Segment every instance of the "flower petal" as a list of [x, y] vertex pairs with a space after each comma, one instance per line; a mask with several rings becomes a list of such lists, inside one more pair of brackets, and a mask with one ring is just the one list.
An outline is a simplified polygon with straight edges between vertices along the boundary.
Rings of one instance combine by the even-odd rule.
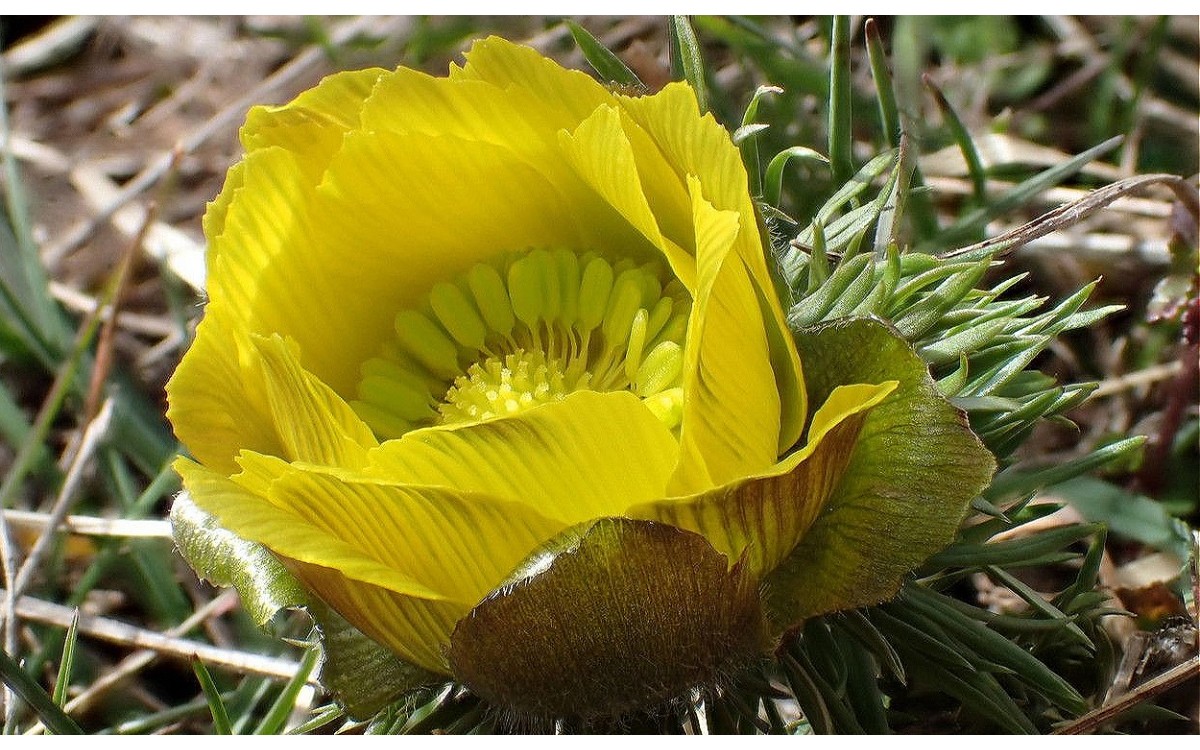
[[647, 240], [662, 251], [674, 273], [691, 293], [696, 284], [696, 260], [675, 243], [664, 237], [648, 201], [640, 179], [632, 146], [622, 126], [620, 113], [616, 108], [602, 106], [572, 132], [559, 131], [559, 141], [563, 154], [582, 179], [606, 201]]
[[388, 72], [380, 67], [361, 70], [342, 72], [326, 77], [315, 87], [306, 91], [287, 104], [280, 106], [258, 106], [251, 109], [240, 132], [241, 141], [247, 152], [277, 146], [297, 154], [308, 171], [312, 182], [316, 183], [333, 153], [338, 149], [345, 133], [359, 126], [359, 113], [376, 84]]
[[487, 492], [536, 507], [539, 512], [567, 525], [598, 517], [623, 514], [627, 506], [662, 496], [678, 450], [674, 437], [635, 396], [627, 392], [600, 393], [582, 391], [515, 416], [452, 429], [434, 428], [413, 431], [372, 451], [368, 475], [397, 482], [456, 488], [464, 492]]
[[261, 359], [267, 398], [273, 422], [284, 450], [281, 455], [290, 461], [300, 461], [358, 469], [366, 463], [367, 451], [379, 445], [369, 428], [340, 397], [319, 380], [301, 368], [294, 342], [285, 341], [277, 335], [269, 338], [255, 336], [252, 340], [254, 348]]
[[[304, 216], [309, 197], [306, 187], [311, 184], [296, 156], [280, 147], [255, 150], [232, 170], [221, 195], [206, 221], [210, 300], [193, 345], [168, 384], [169, 416], [179, 438], [203, 464], [228, 472], [235, 470], [233, 458], [241, 448], [276, 454], [282, 450], [272, 424], [257, 360], [247, 339], [237, 331], [271, 331], [270, 322], [253, 324], [256, 309], [265, 303], [264, 283], [268, 268], [274, 268], [286, 249], [305, 250], [307, 233]], [[281, 318], [301, 327], [316, 316], [312, 304], [296, 303], [292, 291], [300, 285], [320, 291], [321, 278], [305, 278], [303, 271], [289, 274], [290, 287], [278, 304]]]
[[688, 174], [698, 176], [705, 197], [717, 209], [737, 212], [742, 226], [734, 247], [745, 263], [764, 314], [771, 350], [771, 361], [777, 377], [782, 401], [778, 449], [781, 454], [795, 443], [803, 429], [807, 406], [801, 364], [789, 331], [767, 263], [748, 186], [748, 179], [738, 150], [732, 143], [728, 133], [709, 113], [701, 116], [694, 92], [683, 82], [670, 83], [654, 96], [633, 97], [619, 96], [619, 101], [629, 115], [656, 143], [668, 163], [675, 166], [682, 182]]
[[760, 472], [776, 463], [779, 425], [779, 395], [768, 357], [768, 347], [754, 290], [741, 258], [729, 250], [740, 230], [737, 213], [717, 210], [701, 196], [698, 181], [689, 176], [697, 242], [698, 283], [685, 350], [684, 385], [685, 398], [680, 440], [680, 462], [667, 489], [670, 495], [682, 495], [726, 484], [734, 479]]
[[450, 80], [484, 80], [506, 90], [525, 90], [557, 115], [560, 120], [558, 127], [569, 128], [585, 119], [601, 104], [613, 104], [614, 98], [605, 88], [586, 74], [579, 71], [566, 69], [529, 47], [515, 44], [499, 37], [492, 36], [475, 42], [466, 54], [466, 65], [460, 68], [451, 65]]
[[[358, 364], [376, 354], [382, 343], [392, 338], [395, 313], [406, 308], [420, 308], [434, 283], [444, 281], [478, 263], [509, 252], [535, 247], [623, 251], [652, 256], [654, 248], [576, 179], [573, 185], [551, 182], [523, 156], [503, 146], [442, 136], [382, 132], [350, 134], [333, 161], [320, 192], [322, 208], [308, 255], [326, 278], [336, 304], [323, 312], [327, 320], [311, 333], [285, 328], [313, 358], [310, 369], [344, 395], [358, 382]], [[453, 220], [447, 220], [447, 207], [453, 207]]]
[[852, 385], [836, 389], [814, 417], [809, 441], [803, 449], [790, 455], [770, 469], [729, 483], [716, 489], [686, 497], [648, 503], [630, 510], [630, 516], [660, 521], [701, 534], [719, 551], [733, 561], [744, 557], [749, 570], [757, 578], [773, 570], [801, 540], [838, 484], [849, 461], [866, 413], [886, 399], [897, 384], [892, 381], [876, 385]]

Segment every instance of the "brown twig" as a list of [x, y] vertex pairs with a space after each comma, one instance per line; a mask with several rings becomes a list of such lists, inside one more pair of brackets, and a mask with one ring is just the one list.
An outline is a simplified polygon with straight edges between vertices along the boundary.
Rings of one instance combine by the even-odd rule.
[[1168, 690], [1192, 678], [1200, 676], [1200, 655], [1176, 666], [1142, 684], [1108, 704], [1100, 707], [1069, 723], [1054, 730], [1052, 734], [1076, 735], [1089, 733], [1123, 712]]
[[1006, 254], [1034, 240], [1066, 227], [1074, 225], [1103, 208], [1125, 194], [1152, 184], [1162, 184], [1171, 189], [1182, 205], [1196, 220], [1200, 220], [1200, 197], [1195, 186], [1186, 180], [1175, 175], [1163, 174], [1150, 174], [1120, 180], [1090, 193], [1079, 200], [1059, 207], [1013, 230], [973, 245], [948, 252], [942, 257], [979, 256], [992, 253]]
[[149, 205], [138, 233], [125, 250], [110, 284], [108, 314], [102, 322], [97, 344], [95, 363], [93, 367], [85, 401], [84, 414], [85, 421], [91, 421], [97, 412], [102, 392], [112, 366], [115, 335], [123, 296], [132, 275], [132, 271], [147, 234], [157, 215], [157, 203], [152, 201]]

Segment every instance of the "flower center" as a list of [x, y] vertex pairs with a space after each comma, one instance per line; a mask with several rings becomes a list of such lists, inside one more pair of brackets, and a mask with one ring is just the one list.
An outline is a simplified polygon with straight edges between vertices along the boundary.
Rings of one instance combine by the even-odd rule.
[[562, 398], [577, 390], [632, 390], [669, 428], [676, 428], [681, 420], [683, 352], [691, 306], [690, 296], [677, 280], [661, 281], [666, 275], [658, 263], [638, 265], [628, 258], [615, 263], [591, 253], [580, 255], [564, 249], [536, 249], [473, 266], [455, 280], [434, 285], [421, 309], [402, 310], [395, 318], [395, 338], [362, 366], [357, 400], [350, 404], [381, 438], [395, 438], [416, 427], [477, 421], [509, 415]]

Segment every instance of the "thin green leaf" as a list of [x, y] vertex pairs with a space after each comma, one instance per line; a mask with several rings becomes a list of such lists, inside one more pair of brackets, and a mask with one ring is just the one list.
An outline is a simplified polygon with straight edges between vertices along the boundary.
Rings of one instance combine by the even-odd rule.
[[0, 679], [35, 712], [49, 731], [55, 734], [80, 735], [85, 734], [77, 723], [58, 706], [52, 699], [7, 653], [0, 649]]
[[833, 306], [852, 285], [862, 286], [864, 278], [868, 285], [874, 274], [874, 265], [872, 257], [868, 255], [860, 255], [841, 262], [828, 280], [814, 292], [797, 303], [788, 314], [788, 322], [794, 327], [805, 327], [821, 321]]
[[762, 197], [763, 191], [762, 167], [760, 162], [758, 140], [755, 136], [770, 125], [756, 122], [760, 102], [767, 94], [782, 94], [784, 90], [776, 86], [763, 85], [757, 88], [746, 107], [740, 126], [735, 132], [733, 138], [734, 143], [739, 146], [748, 175], [749, 181], [753, 195]]
[[193, 670], [204, 694], [213, 720], [213, 730], [214, 734], [229, 735], [233, 733], [229, 716], [224, 701], [211, 676], [201, 660], [193, 656], [192, 663]]
[[768, 204], [778, 207], [781, 199], [784, 167], [793, 158], [829, 163], [829, 159], [815, 150], [806, 147], [794, 146], [780, 152], [769, 162], [764, 181], [764, 199]]
[[252, 732], [257, 735], [275, 735], [281, 733], [291, 712], [295, 709], [296, 698], [306, 683], [309, 675], [315, 666], [320, 655], [320, 648], [312, 647], [307, 650], [299, 663], [296, 673], [286, 684], [262, 720]]
[[672, 15], [669, 21], [669, 47], [672, 75], [676, 80], [685, 80], [694, 90], [701, 112], [708, 111], [708, 92], [704, 77], [704, 70], [700, 46], [694, 31], [687, 17], [679, 15]]
[[1028, 470], [1015, 467], [1006, 470], [997, 475], [984, 495], [994, 503], [1003, 505], [1004, 500], [1019, 497], [1042, 488], [1063, 482], [1124, 457], [1144, 444], [1146, 437], [1136, 436], [1107, 445], [1082, 457], [1036, 470]]
[[73, 668], [77, 639], [79, 616], [79, 611], [76, 609], [66, 633], [62, 654], [52, 696], [54, 703], [61, 707], [65, 705], [67, 700], [67, 691], [69, 687]]
[[834, 724], [832, 716], [821, 695], [813, 679], [791, 654], [785, 653], [780, 661], [785, 679], [790, 687], [814, 733], [819, 734], [834, 734]]
[[899, 111], [896, 102], [892, 79], [888, 66], [887, 58], [875, 20], [868, 17], [864, 26], [869, 62], [876, 90], [880, 113], [881, 125], [890, 146], [894, 148], [899, 146], [901, 132]]
[[631, 86], [643, 90], [645, 86], [632, 70], [627, 67], [624, 62], [579, 24], [567, 18], [564, 22], [588, 63], [603, 80], [625, 86]]
[[1074, 622], [1065, 614], [1024, 583], [998, 566], [985, 566], [984, 572], [995, 582], [1006, 587], [1021, 598], [1035, 611], [1039, 612], [1048, 619], [1058, 621], [1066, 632], [1071, 633], [1075, 640], [1090, 651], [1094, 650], [1094, 644]]
[[335, 704], [330, 704], [316, 710], [312, 718], [287, 732], [290, 735], [298, 735], [307, 734], [316, 730], [344, 716], [344, 712], [340, 707]]
[[1086, 703], [1080, 694], [1064, 679], [1023, 648], [975, 620], [966, 617], [954, 607], [946, 606], [943, 600], [949, 599], [916, 583], [903, 588], [898, 601], [915, 608], [945, 628], [971, 652], [996, 664], [1010, 669], [1024, 681], [1060, 706], [1078, 714], [1086, 710]]
[[939, 569], [955, 567], [980, 568], [990, 565], [1003, 566], [1023, 566], [1043, 556], [1058, 552], [1073, 543], [1096, 533], [1101, 527], [1095, 524], [1073, 524], [1052, 529], [1024, 538], [988, 543], [958, 543], [930, 558], [926, 565], [927, 569]]
[[907, 680], [902, 662], [891, 644], [865, 614], [860, 610], [850, 610], [843, 613], [841, 619], [838, 624], [857, 638], [893, 676], [900, 684], [905, 684]]
[[977, 149], [969, 132], [939, 87], [936, 86], [928, 75], [922, 75], [922, 82], [934, 97], [940, 112], [963, 156], [973, 188], [974, 203], [981, 206], [987, 204], [987, 190], [986, 173]]
[[852, 157], [853, 133], [852, 129], [850, 49], [850, 20], [848, 16], [834, 16], [830, 45], [829, 149], [834, 184], [844, 183], [854, 172]]

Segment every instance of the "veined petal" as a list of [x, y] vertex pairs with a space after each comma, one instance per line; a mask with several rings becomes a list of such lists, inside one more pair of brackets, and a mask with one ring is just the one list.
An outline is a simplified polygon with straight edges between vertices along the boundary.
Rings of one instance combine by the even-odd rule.
[[266, 394], [274, 425], [288, 460], [355, 468], [363, 466], [367, 459], [367, 451], [379, 445], [369, 428], [338, 395], [322, 382], [301, 368], [294, 342], [285, 341], [277, 335], [269, 338], [258, 336], [253, 337], [254, 348], [262, 360]]
[[332, 534], [326, 530], [264, 498], [256, 495], [233, 481], [187, 459], [180, 458], [175, 463], [175, 467], [196, 504], [217, 518], [225, 528], [247, 540], [260, 543], [283, 557], [341, 569], [350, 577], [408, 595], [431, 600], [448, 600], [446, 596], [375, 558], [362, 548]]
[[560, 131], [559, 141], [563, 154], [579, 176], [644, 237], [664, 254], [675, 274], [689, 291], [694, 291], [696, 284], [696, 260], [677, 245], [663, 236], [640, 180], [632, 146], [622, 126], [620, 112], [614, 107], [601, 106], [572, 132]]
[[660, 521], [701, 534], [731, 561], [743, 558], [755, 578], [773, 570], [801, 540], [840, 481], [849, 462], [865, 415], [893, 391], [897, 383], [891, 381], [876, 385], [859, 384], [836, 389], [815, 416], [808, 444], [769, 469], [692, 496], [642, 504], [629, 512], [631, 517]]
[[782, 454], [798, 440], [805, 422], [807, 405], [801, 364], [769, 271], [749, 192], [748, 179], [737, 148], [733, 146], [728, 133], [710, 114], [700, 115], [694, 92], [685, 83], [670, 83], [655, 95], [642, 97], [617, 96], [629, 116], [654, 140], [668, 163], [674, 166], [682, 182], [688, 174], [698, 176], [705, 197], [718, 210], [737, 211], [743, 228], [736, 239], [735, 249], [745, 263], [763, 311], [771, 350], [771, 360], [782, 401], [778, 449]]
[[[314, 359], [308, 368], [342, 394], [351, 393], [359, 378], [358, 365], [376, 353], [382, 342], [390, 340], [396, 311], [421, 306], [433, 285], [497, 255], [534, 247], [562, 247], [613, 252], [617, 249], [647, 258], [656, 253], [651, 245], [576, 179], [573, 187], [551, 182], [519, 154], [503, 146], [442, 136], [382, 132], [350, 134], [334, 159], [319, 192], [322, 203], [311, 255], [333, 292], [320, 298], [338, 301], [321, 312], [326, 320], [310, 333], [278, 322]], [[447, 220], [447, 207], [453, 207], [453, 220]]]
[[310, 589], [349, 622], [372, 639], [389, 649], [406, 662], [436, 673], [451, 674], [445, 655], [454, 625], [465, 613], [458, 603], [421, 600], [381, 587], [350, 578], [342, 570], [285, 559], [288, 569]]
[[524, 89], [553, 110], [561, 120], [559, 127], [569, 128], [585, 119], [601, 104], [613, 104], [614, 98], [606, 89], [585, 73], [564, 68], [528, 47], [515, 44], [499, 37], [492, 36], [475, 42], [466, 54], [466, 65], [461, 68], [452, 65], [450, 69], [450, 81], [475, 79], [487, 81], [505, 90]]
[[367, 131], [440, 135], [534, 152], [551, 147], [555, 132], [562, 127], [562, 119], [552, 116], [554, 105], [541, 102], [528, 96], [516, 96], [500, 87], [483, 80], [453, 80], [429, 75], [412, 69], [400, 68], [382, 79], [362, 107], [362, 127]]
[[[272, 475], [265, 500], [335, 539], [343, 540], [374, 560], [426, 586], [452, 601], [472, 605], [501, 582], [527, 553], [564, 527], [526, 505], [499, 499], [493, 494], [454, 488], [417, 486], [388, 479], [376, 479], [339, 468], [302, 464], [287, 464], [273, 457], [244, 454], [238, 459], [248, 476], [247, 488], [264, 487], [264, 478]], [[307, 560], [322, 565], [320, 557]], [[241, 474], [232, 480], [242, 483]]]
[[[251, 152], [232, 172], [205, 228], [208, 232], [209, 302], [194, 345], [167, 386], [170, 417], [179, 437], [202, 463], [225, 472], [234, 470], [233, 458], [240, 449], [277, 453], [282, 450], [269, 417], [270, 409], [262, 385], [261, 364], [244, 334], [251, 332], [287, 331], [289, 327], [306, 328], [320, 323], [320, 310], [293, 293], [298, 287], [323, 292], [324, 279], [306, 264], [309, 231], [307, 216], [312, 184], [296, 155], [280, 147], [269, 147]], [[270, 278], [282, 275], [287, 281], [281, 298]]]
[[259, 106], [251, 109], [240, 132], [241, 141], [247, 152], [278, 145], [298, 155], [314, 184], [318, 181], [330, 158], [340, 145], [345, 133], [359, 126], [359, 112], [376, 84], [388, 72], [379, 67], [362, 70], [342, 72], [325, 77], [316, 87], [306, 91], [287, 104], [280, 106]]
[[680, 459], [667, 490], [672, 495], [688, 494], [728, 483], [736, 478], [756, 474], [773, 465], [778, 455], [779, 396], [768, 356], [768, 346], [754, 289], [741, 258], [729, 250], [737, 234], [743, 229], [735, 212], [717, 210], [703, 198], [695, 178], [689, 176], [697, 241], [698, 284], [684, 355], [684, 408], [680, 439]]
[[452, 429], [434, 428], [413, 431], [374, 450], [366, 474], [396, 482], [453, 487], [465, 492], [484, 491], [529, 505], [566, 526], [599, 517], [622, 515], [628, 506], [662, 496], [678, 450], [674, 437], [633, 394], [626, 392], [599, 393], [582, 391], [568, 395], [564, 400], [540, 406], [515, 416]]

